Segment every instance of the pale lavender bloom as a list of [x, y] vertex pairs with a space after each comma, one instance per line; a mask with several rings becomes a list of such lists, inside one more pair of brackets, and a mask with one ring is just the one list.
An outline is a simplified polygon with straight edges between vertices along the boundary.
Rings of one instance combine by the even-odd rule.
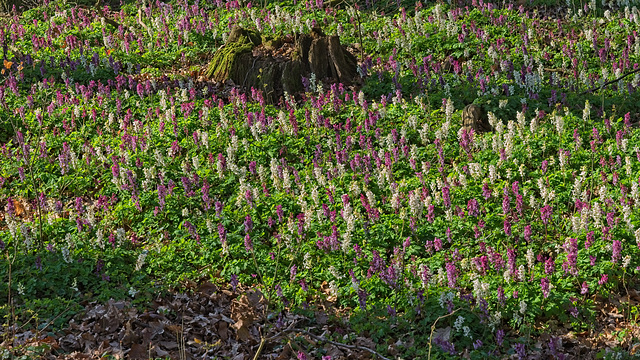
[[618, 240], [614, 240], [612, 246], [612, 262], [617, 264], [619, 260], [620, 262], [621, 257], [622, 245], [620, 241]]
[[550, 283], [547, 277], [541, 279], [541, 288], [543, 295], [544, 298], [546, 298], [549, 296], [550, 290]]

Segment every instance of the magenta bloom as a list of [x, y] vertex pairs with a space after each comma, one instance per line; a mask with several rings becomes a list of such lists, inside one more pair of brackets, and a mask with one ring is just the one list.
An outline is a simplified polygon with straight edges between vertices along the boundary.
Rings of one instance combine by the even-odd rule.
[[550, 285], [549, 281], [546, 277], [541, 279], [541, 288], [543, 295], [544, 298], [546, 298], [549, 296], [550, 290]]
[[617, 264], [619, 260], [620, 262], [621, 257], [622, 243], [618, 240], [614, 240], [612, 246], [612, 262]]
[[447, 262], [446, 267], [448, 283], [448, 286], [453, 289], [455, 289], [458, 276], [458, 271], [454, 262]]
[[585, 280], [582, 284], [581, 289], [581, 294], [584, 295], [588, 293], [589, 289], [588, 285]]
[[507, 215], [510, 211], [510, 201], [508, 187], [505, 186], [503, 193], [503, 197], [502, 210], [504, 215]]
[[482, 188], [483, 195], [486, 201], [487, 200], [491, 197], [491, 190], [486, 182], [485, 184], [484, 182], [483, 186], [483, 190]]
[[524, 228], [524, 234], [523, 232], [524, 239], [528, 242], [532, 241], [531, 240], [531, 236], [532, 232], [531, 229], [531, 225], [526, 225]]
[[478, 202], [475, 198], [470, 200], [469, 199], [467, 206], [468, 215], [471, 216], [472, 216], [476, 217], [480, 215]]
[[608, 281], [608, 275], [606, 274], [602, 274], [601, 278], [598, 283], [599, 285], [603, 285], [607, 283]]
[[252, 240], [251, 239], [249, 234], [248, 233], [245, 237], [244, 242], [245, 248], [247, 252], [252, 252], [253, 250]]
[[567, 252], [567, 262], [562, 266], [565, 268], [565, 272], [569, 272], [571, 274], [575, 276], [578, 274], [577, 261], [577, 253], [578, 251], [577, 240], [572, 237], [566, 245], [565, 243], [565, 248]]
[[448, 208], [451, 206], [450, 191], [448, 186], [444, 186], [442, 190], [442, 194], [444, 206]]
[[551, 218], [553, 211], [552, 207], [550, 205], [546, 205], [540, 209], [541, 214], [541, 218], [544, 224], [547, 225], [549, 219]]
[[505, 219], [504, 222], [504, 231], [506, 236], [511, 236], [511, 225], [509, 221]]

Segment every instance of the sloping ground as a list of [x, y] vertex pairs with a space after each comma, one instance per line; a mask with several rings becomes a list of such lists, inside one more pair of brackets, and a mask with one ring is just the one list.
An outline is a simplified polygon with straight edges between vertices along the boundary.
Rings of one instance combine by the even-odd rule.
[[[6, 358], [7, 354], [25, 355], [29, 358], [58, 359], [147, 359], [151, 358], [192, 359], [215, 359], [220, 358], [237, 360], [264, 359], [320, 358], [333, 360], [394, 358], [405, 349], [415, 345], [413, 341], [389, 338], [384, 346], [377, 346], [376, 342], [365, 334], [361, 336], [350, 329], [343, 312], [331, 303], [313, 306], [307, 309], [307, 316], [288, 311], [277, 314], [271, 312], [265, 320], [266, 300], [258, 290], [238, 285], [235, 290], [230, 286], [220, 286], [207, 281], [186, 283], [189, 292], [175, 292], [157, 298], [144, 310], [139, 310], [128, 300], [88, 303], [84, 311], [75, 317], [66, 329], [44, 335], [36, 333], [36, 329], [20, 329], [12, 341], [8, 340], [1, 344], [5, 352], [0, 352], [0, 358]], [[600, 359], [613, 348], [626, 349], [631, 356], [640, 351], [640, 343], [631, 343], [632, 339], [640, 337], [640, 327], [623, 312], [626, 307], [640, 303], [640, 294], [632, 289], [629, 294], [608, 299], [596, 298], [598, 316], [595, 328], [577, 334], [558, 321], [547, 321], [544, 325], [550, 332], [529, 340], [532, 348], [526, 359], [562, 358], [567, 359]], [[436, 324], [433, 333], [433, 346], [437, 347], [439, 335], [445, 338], [452, 328]], [[519, 337], [514, 332], [508, 336]]]

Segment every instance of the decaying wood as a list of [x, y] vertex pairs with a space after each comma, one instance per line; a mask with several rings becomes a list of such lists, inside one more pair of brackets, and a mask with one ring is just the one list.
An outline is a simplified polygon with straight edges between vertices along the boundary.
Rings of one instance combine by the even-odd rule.
[[[262, 39], [258, 33], [237, 27], [232, 30], [225, 43], [214, 55], [205, 72], [206, 76], [215, 81], [222, 82], [230, 80], [237, 85], [247, 88], [261, 89], [266, 100], [272, 103], [277, 102], [284, 92], [291, 94], [303, 92], [302, 78], [314, 74], [316, 79], [320, 81], [339, 82], [349, 86], [357, 80], [357, 59], [341, 44], [338, 36], [326, 36], [321, 29], [313, 28], [310, 34], [304, 34], [284, 39]], [[279, 49], [283, 47], [288, 50], [285, 56]]]
[[463, 127], [468, 131], [472, 129], [477, 133], [482, 132], [488, 132], [492, 131], [492, 128], [488, 121], [487, 116], [483, 110], [479, 105], [473, 104], [468, 104], [464, 109], [462, 115], [462, 123]]

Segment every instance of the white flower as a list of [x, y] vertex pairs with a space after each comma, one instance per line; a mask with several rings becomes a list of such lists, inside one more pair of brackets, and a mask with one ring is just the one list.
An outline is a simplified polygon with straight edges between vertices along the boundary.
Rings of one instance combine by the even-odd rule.
[[519, 306], [520, 304], [520, 310], [519, 310], [522, 315], [524, 315], [526, 313], [527, 307], [527, 303], [523, 300], [521, 300]]
[[454, 328], [458, 331], [460, 331], [465, 320], [466, 319], [462, 316], [458, 316], [455, 321], [454, 324]]
[[146, 250], [142, 251], [138, 256], [135, 268], [136, 271], [140, 271], [142, 267], [143, 266], [147, 255], [148, 255], [148, 251]]

